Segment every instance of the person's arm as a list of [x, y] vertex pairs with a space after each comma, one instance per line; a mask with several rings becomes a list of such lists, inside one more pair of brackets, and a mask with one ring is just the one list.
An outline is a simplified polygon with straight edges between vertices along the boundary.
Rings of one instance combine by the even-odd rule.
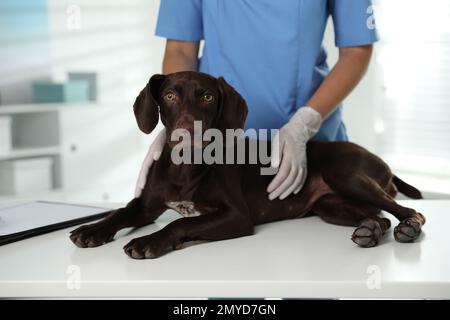
[[364, 75], [368, 67], [372, 55], [373, 45], [359, 46], [339, 49], [339, 60], [306, 105], [319, 112], [324, 119], [347, 97], [360, 81]]
[[164, 74], [168, 74], [183, 71], [197, 71], [198, 64], [199, 42], [181, 41], [167, 39], [163, 62], [163, 66], [162, 70]]
[[[199, 42], [179, 41], [171, 40], [167, 39], [163, 63], [163, 73], [168, 74], [183, 71], [196, 71], [197, 69], [199, 48]], [[154, 161], [157, 161], [160, 157], [164, 146], [166, 142], [166, 133], [165, 128], [163, 128], [151, 145], [143, 162], [141, 168], [135, 190], [135, 198], [139, 198], [141, 194], [146, 182], [148, 172]]]
[[298, 193], [302, 188], [307, 176], [306, 143], [319, 129], [322, 121], [347, 97], [360, 81], [365, 73], [371, 59], [372, 45], [339, 48], [339, 60], [305, 106], [300, 108], [287, 124], [283, 126], [275, 137], [271, 147], [274, 152], [272, 159], [272, 167], [279, 167], [278, 173], [268, 186], [267, 191], [271, 200], [277, 198], [284, 199], [292, 193]]

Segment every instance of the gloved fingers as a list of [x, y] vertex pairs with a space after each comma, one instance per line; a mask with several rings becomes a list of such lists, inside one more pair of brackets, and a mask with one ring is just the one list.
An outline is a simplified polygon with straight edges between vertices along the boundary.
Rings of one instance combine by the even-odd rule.
[[138, 179], [135, 188], [135, 198], [137, 198], [141, 195], [143, 187], [145, 184], [146, 175], [143, 174], [143, 173], [147, 167], [146, 160], [147, 162], [147, 157], [146, 157], [142, 165], [138, 175]]
[[271, 182], [267, 188], [267, 192], [271, 193], [287, 178], [289, 173], [291, 169], [291, 163], [290, 158], [288, 154], [289, 153], [285, 145], [282, 152], [282, 159], [280, 167], [275, 177], [273, 178]]
[[154, 160], [154, 149], [153, 143], [148, 150], [148, 151], [145, 157], [141, 167], [141, 170], [145, 167], [151, 166]]
[[279, 131], [274, 137], [272, 140], [271, 151], [271, 167], [273, 168], [277, 168], [280, 166], [282, 154], [282, 150], [284, 147], [284, 138], [282, 142], [281, 140], [282, 140], [280, 136]]
[[149, 170], [154, 162], [153, 155], [150, 148], [148, 153], [141, 167], [135, 189], [135, 198], [139, 197], [142, 191], [145, 186], [146, 181]]
[[141, 168], [138, 177], [137, 183], [135, 189], [135, 198], [139, 197], [146, 183], [148, 173], [150, 169], [153, 164], [153, 162], [159, 160], [160, 157], [165, 144], [166, 136], [166, 130], [167, 129], [163, 128], [152, 143], [141, 166]]
[[158, 150], [154, 152], [153, 155], [152, 159], [155, 161], [159, 160], [160, 157], [162, 152]]
[[138, 182], [138, 186], [142, 189], [145, 187], [146, 179], [150, 168], [153, 163], [153, 159], [149, 164], [149, 165], [142, 168], [139, 174]]
[[285, 199], [286, 198], [296, 190], [300, 185], [302, 181], [303, 171], [301, 167], [300, 167], [298, 171], [296, 173], [295, 179], [294, 181], [285, 192], [281, 194], [280, 199], [281, 200]]
[[275, 198], [280, 197], [280, 201], [282, 199], [281, 196], [283, 194], [291, 187], [294, 182], [297, 175], [298, 169], [296, 165], [292, 160], [291, 163], [290, 167], [291, 167], [288, 177], [281, 183], [281, 185], [270, 194], [270, 199], [274, 199]]
[[138, 182], [139, 187], [142, 189], [144, 188], [146, 182], [146, 178], [149, 170], [153, 164], [154, 160], [154, 152], [153, 144], [149, 149], [149, 150], [147, 154], [141, 167], [141, 169], [139, 173]]
[[155, 139], [150, 148], [152, 152], [153, 155], [152, 156], [153, 160], [158, 161], [162, 153], [166, 140], [166, 130], [164, 127]]
[[153, 165], [153, 161], [157, 161], [160, 158], [162, 151], [164, 145], [161, 145], [160, 142], [161, 141], [155, 140], [152, 144], [149, 150], [147, 157], [151, 158], [150, 163], [150, 167], [152, 163]]
[[134, 195], [135, 198], [139, 198], [142, 193], [142, 189], [137, 185], [136, 184]]
[[144, 161], [144, 163], [143, 163], [139, 173], [137, 183], [135, 189], [135, 198], [138, 198], [140, 195], [145, 185], [148, 172], [153, 162], [153, 160], [150, 156], [151, 160], [148, 162]]
[[298, 186], [294, 192], [294, 194], [296, 194], [300, 192], [303, 187], [307, 177], [307, 170], [306, 168], [302, 168], [301, 173], [301, 178], [300, 182]]

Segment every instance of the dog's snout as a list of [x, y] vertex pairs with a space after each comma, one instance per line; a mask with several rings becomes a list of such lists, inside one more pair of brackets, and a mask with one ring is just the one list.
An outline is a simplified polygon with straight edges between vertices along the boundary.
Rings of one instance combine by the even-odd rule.
[[189, 115], [184, 115], [179, 118], [176, 123], [175, 126], [176, 129], [185, 129], [191, 131], [195, 130], [194, 129], [194, 122], [195, 120], [193, 116], [188, 114]]

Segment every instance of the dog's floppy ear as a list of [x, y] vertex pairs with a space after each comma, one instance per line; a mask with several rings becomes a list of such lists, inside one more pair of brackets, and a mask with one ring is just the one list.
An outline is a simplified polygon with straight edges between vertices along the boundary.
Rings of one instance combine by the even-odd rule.
[[218, 116], [218, 123], [219, 129], [225, 130], [226, 129], [234, 129], [243, 128], [247, 116], [248, 110], [247, 104], [240, 94], [231, 86], [227, 83], [223, 77], [218, 77], [218, 85], [220, 96]]
[[136, 99], [133, 107], [138, 126], [143, 133], [149, 134], [156, 126], [159, 120], [158, 101], [157, 97], [161, 86], [166, 76], [157, 74], [152, 76], [148, 83], [145, 87], [140, 93]]

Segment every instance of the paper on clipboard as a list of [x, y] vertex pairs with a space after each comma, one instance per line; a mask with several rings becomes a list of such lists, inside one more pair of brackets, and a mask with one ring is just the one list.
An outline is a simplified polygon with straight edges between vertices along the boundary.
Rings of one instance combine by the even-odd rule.
[[111, 209], [108, 208], [104, 208], [58, 203], [38, 201], [36, 202], [0, 209], [0, 237], [9, 235], [29, 230], [56, 224], [68, 221], [87, 217], [102, 213]]

